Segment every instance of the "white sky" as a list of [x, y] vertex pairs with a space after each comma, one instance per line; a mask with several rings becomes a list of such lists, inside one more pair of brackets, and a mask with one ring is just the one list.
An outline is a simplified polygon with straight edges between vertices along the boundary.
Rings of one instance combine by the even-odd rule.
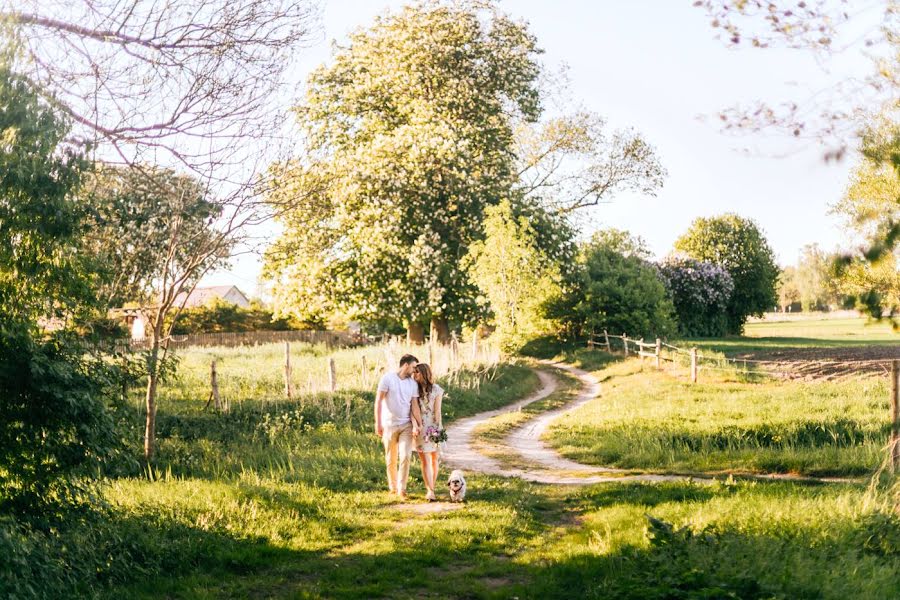
[[[836, 79], [866, 76], [871, 64], [857, 53], [846, 53], [830, 64], [830, 74], [807, 53], [787, 50], [732, 50], [716, 39], [703, 10], [692, 7], [690, 0], [553, 0], [505, 0], [500, 4], [508, 13], [527, 21], [545, 52], [541, 60], [551, 69], [568, 64], [573, 98], [607, 118], [612, 127], [635, 127], [655, 146], [669, 176], [662, 191], [654, 198], [623, 194], [592, 211], [588, 227], [616, 226], [643, 237], [658, 257], [665, 256], [693, 219], [731, 211], [758, 221], [782, 264], [794, 263], [802, 246], [815, 241], [828, 250], [844, 242], [838, 219], [827, 214], [829, 207], [841, 197], [852, 162], [824, 165], [821, 147], [810, 141], [799, 147], [782, 138], [724, 135], [713, 120], [698, 119], [737, 103], [802, 99]], [[378, 0], [329, 0], [324, 7], [322, 39], [298, 57], [292, 76], [301, 83], [312, 68], [329, 59], [331, 40], [344, 41], [349, 30], [368, 25], [385, 8], [402, 6], [403, 2]], [[236, 261], [230, 270], [212, 274], [203, 283], [214, 284], [233, 283], [254, 295], [261, 261], [250, 255]], [[740, 150], [749, 146], [761, 151], [749, 154]]]

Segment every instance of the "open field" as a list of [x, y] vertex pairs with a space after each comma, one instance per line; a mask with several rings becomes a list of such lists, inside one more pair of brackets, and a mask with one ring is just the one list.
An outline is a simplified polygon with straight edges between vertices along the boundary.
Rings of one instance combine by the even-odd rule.
[[744, 336], [731, 338], [682, 340], [675, 343], [718, 351], [731, 355], [759, 358], [794, 354], [807, 357], [838, 356], [845, 354], [849, 356], [878, 358], [889, 357], [900, 358], [900, 333], [894, 331], [888, 321], [875, 322], [861, 317], [845, 319], [805, 319], [793, 321], [747, 323]]
[[890, 433], [888, 384], [884, 378], [867, 378], [837, 382], [789, 382], [765, 379], [750, 382], [727, 374], [701, 371], [701, 383], [691, 385], [683, 374], [660, 373], [635, 359], [597, 369], [596, 374], [604, 383], [600, 398], [558, 420], [552, 431], [552, 443], [567, 457], [580, 462], [658, 472], [768, 472], [851, 476], [866, 475], [879, 466]]

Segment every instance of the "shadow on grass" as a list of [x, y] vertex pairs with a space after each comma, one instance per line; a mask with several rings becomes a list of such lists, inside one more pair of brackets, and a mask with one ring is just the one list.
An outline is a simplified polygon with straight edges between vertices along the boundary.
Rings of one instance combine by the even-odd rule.
[[[546, 517], [570, 510], [591, 511], [622, 504], [650, 508], [666, 503], [704, 502], [724, 492], [687, 485], [629, 485], [591, 488], [574, 500], [558, 492], [525, 496], [527, 484], [486, 481], [477, 501], [518, 508], [524, 523], [508, 522], [497, 531], [479, 526], [465, 511], [432, 517], [415, 517], [422, 522], [388, 532], [352, 532], [359, 541], [373, 540], [372, 546], [341, 545], [317, 551], [276, 548], [262, 540], [230, 539], [224, 535], [153, 522], [147, 536], [167, 540], [168, 548], [180, 558], [158, 563], [167, 576], [156, 578], [134, 577], [134, 585], [111, 590], [129, 597], [278, 598], [313, 597], [354, 598], [749, 598], [806, 598], [839, 597], [894, 598], [900, 590], [900, 523], [895, 519], [847, 523], [825, 520], [819, 529], [792, 529], [783, 533], [762, 526], [758, 532], [711, 526], [703, 530], [679, 529], [656, 519], [642, 519], [628, 525], [646, 531], [645, 544], [596, 548], [572, 542], [564, 551], [525, 561], [515, 559], [522, 548], [540, 549], [553, 544], [555, 522]], [[434, 530], [434, 535], [415, 534], [421, 528]]]

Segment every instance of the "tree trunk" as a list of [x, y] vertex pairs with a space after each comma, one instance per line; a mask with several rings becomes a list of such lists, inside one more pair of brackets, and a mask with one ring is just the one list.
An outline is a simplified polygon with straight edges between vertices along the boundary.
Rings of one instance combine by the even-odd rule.
[[144, 441], [144, 454], [146, 462], [150, 463], [154, 455], [156, 442], [155, 433], [156, 402], [158, 382], [159, 337], [154, 334], [151, 343], [151, 352], [149, 362], [147, 391], [146, 392], [146, 421]]
[[150, 347], [150, 357], [147, 363], [147, 421], [144, 431], [144, 458], [149, 465], [153, 455], [156, 451], [156, 393], [159, 382], [159, 342], [161, 334], [157, 326], [151, 330]]
[[431, 320], [431, 328], [433, 339], [436, 343], [445, 344], [450, 342], [450, 334], [449, 325], [446, 319], [441, 317], [433, 316]]
[[424, 329], [422, 325], [418, 323], [409, 323], [407, 329], [407, 342], [410, 344], [424, 344]]

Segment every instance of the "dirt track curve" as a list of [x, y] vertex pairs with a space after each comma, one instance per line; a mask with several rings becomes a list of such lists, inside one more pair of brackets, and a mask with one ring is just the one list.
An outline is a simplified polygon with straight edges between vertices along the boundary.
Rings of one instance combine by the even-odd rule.
[[[503, 408], [480, 413], [453, 423], [448, 429], [448, 440], [444, 455], [444, 462], [448, 467], [473, 472], [509, 477], [516, 477], [529, 481], [548, 484], [577, 485], [632, 481], [660, 482], [665, 481], [707, 481], [728, 476], [728, 473], [705, 474], [693, 475], [637, 472], [632, 470], [594, 466], [575, 462], [561, 456], [540, 439], [554, 419], [596, 398], [601, 392], [601, 384], [592, 374], [567, 364], [543, 361], [548, 368], [536, 370], [541, 386], [535, 393]], [[513, 430], [504, 439], [503, 446], [519, 454], [526, 468], [510, 467], [477, 451], [474, 446], [473, 433], [478, 426], [497, 416], [515, 411], [546, 398], [555, 392], [558, 386], [557, 378], [550, 369], [557, 369], [568, 372], [579, 380], [581, 388], [577, 397], [562, 407], [541, 413]], [[735, 472], [733, 476], [760, 480], [835, 483], [856, 482], [851, 479], [806, 477], [787, 474], [748, 474]]]

